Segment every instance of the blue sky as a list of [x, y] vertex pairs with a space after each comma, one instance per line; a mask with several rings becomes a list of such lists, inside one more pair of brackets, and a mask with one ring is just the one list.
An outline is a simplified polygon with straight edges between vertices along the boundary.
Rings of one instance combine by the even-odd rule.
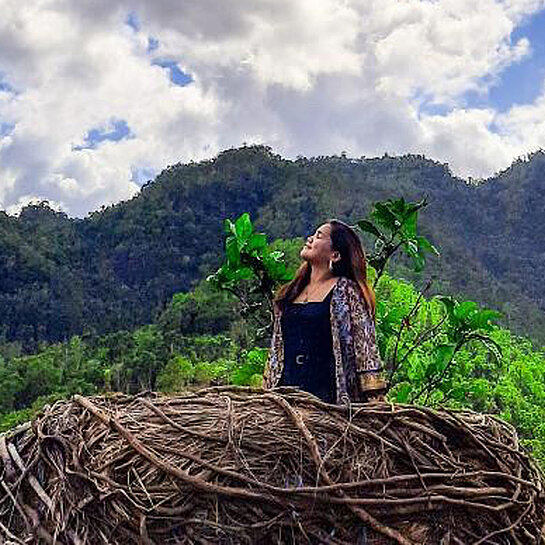
[[[153, 64], [165, 68], [168, 72], [170, 81], [176, 85], [185, 86], [193, 81], [192, 77], [181, 69], [176, 60], [172, 60], [158, 58], [153, 60]], [[135, 33], [139, 33], [141, 30], [141, 24], [139, 16], [136, 12], [132, 11], [127, 15], [126, 23]], [[159, 49], [160, 43], [158, 39], [152, 36], [148, 36], [148, 43], [147, 52], [150, 54]]]
[[74, 146], [73, 150], [94, 149], [102, 142], [107, 141], [116, 142], [125, 139], [134, 137], [125, 119], [123, 120], [112, 119], [107, 127], [100, 127], [89, 130], [84, 139], [84, 144]]
[[509, 66], [500, 73], [497, 83], [491, 86], [488, 93], [484, 96], [469, 92], [465, 97], [468, 107], [491, 107], [501, 112], [508, 110], [511, 106], [532, 103], [540, 94], [543, 88], [543, 83], [545, 79], [545, 10], [543, 10], [524, 20], [514, 31], [511, 36], [511, 41], [516, 42], [523, 37], [529, 39], [531, 46], [531, 53], [522, 60]]
[[172, 60], [157, 59], [153, 61], [153, 64], [160, 66], [168, 71], [170, 81], [176, 85], [183, 86], [190, 84], [194, 79], [188, 74], [182, 71], [176, 61]]
[[0, 122], [0, 137], [8, 135], [11, 133], [15, 126], [15, 124], [6, 122]]

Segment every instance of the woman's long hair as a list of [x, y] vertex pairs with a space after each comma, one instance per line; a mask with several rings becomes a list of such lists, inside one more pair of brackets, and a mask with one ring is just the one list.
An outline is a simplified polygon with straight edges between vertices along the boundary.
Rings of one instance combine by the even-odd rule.
[[[340, 253], [341, 260], [332, 263], [334, 276], [344, 276], [357, 282], [371, 315], [375, 320], [375, 295], [372, 287], [367, 284], [367, 265], [365, 253], [359, 237], [355, 231], [347, 224], [337, 219], [330, 219], [325, 222], [331, 225], [331, 249]], [[310, 280], [311, 266], [307, 261], [303, 261], [297, 270], [293, 280], [282, 286], [275, 292], [274, 303], [279, 309], [284, 310], [286, 304], [296, 298], [304, 289]]]

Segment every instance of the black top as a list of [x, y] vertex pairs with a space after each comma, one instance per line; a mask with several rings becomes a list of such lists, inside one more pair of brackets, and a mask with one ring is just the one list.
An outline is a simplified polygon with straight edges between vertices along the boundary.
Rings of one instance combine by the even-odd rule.
[[330, 318], [330, 301], [333, 291], [333, 287], [322, 302], [295, 303], [291, 302], [287, 304], [281, 318], [282, 329], [284, 344], [284, 366], [280, 384], [298, 386], [302, 389], [315, 395], [324, 401], [330, 403], [336, 403], [335, 363], [333, 351]]

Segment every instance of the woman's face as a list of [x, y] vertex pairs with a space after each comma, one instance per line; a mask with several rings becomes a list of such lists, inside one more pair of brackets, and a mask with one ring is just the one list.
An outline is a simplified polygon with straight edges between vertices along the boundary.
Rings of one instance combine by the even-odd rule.
[[331, 230], [331, 226], [329, 223], [325, 223], [316, 229], [315, 233], [307, 238], [306, 242], [301, 250], [300, 255], [302, 258], [308, 261], [319, 262], [327, 262], [338, 252], [332, 252], [331, 247], [331, 240], [330, 236]]

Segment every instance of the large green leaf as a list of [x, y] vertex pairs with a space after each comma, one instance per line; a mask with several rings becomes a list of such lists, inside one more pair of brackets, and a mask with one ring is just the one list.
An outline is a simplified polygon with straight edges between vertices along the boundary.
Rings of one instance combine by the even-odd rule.
[[[390, 335], [397, 331], [399, 327], [400, 323], [402, 319], [406, 314], [406, 310], [400, 307], [394, 307], [383, 314], [380, 321], [381, 331], [386, 335]], [[380, 313], [381, 308], [377, 303], [377, 310]]]
[[450, 296], [446, 296], [438, 295], [433, 297], [433, 299], [440, 301], [445, 307], [447, 311], [447, 314], [452, 316], [453, 314], [456, 303], [456, 302], [457, 301]]
[[380, 203], [375, 203], [373, 213], [372, 211], [371, 215], [379, 225], [381, 225], [390, 231], [396, 230], [401, 224], [398, 218], [394, 215], [390, 209], [390, 206], [386, 203], [382, 203], [378, 202]]
[[487, 309], [475, 313], [470, 320], [470, 326], [475, 329], [481, 329], [490, 330], [495, 326], [492, 324], [492, 320], [500, 319], [503, 314], [501, 312]]
[[478, 310], [478, 303], [471, 301], [463, 301], [457, 305], [454, 309], [454, 316], [458, 318], [459, 320], [464, 321], [469, 321], [471, 316], [474, 312]]
[[256, 249], [261, 249], [266, 247], [267, 242], [266, 235], [261, 233], [253, 233], [250, 238], [247, 245], [246, 250], [249, 251]]
[[415, 272], [421, 272], [423, 269], [425, 265], [425, 259], [422, 255], [418, 254], [414, 256], [413, 257], [413, 265]]
[[240, 253], [237, 239], [234, 237], [229, 237], [226, 242], [226, 249], [227, 259], [230, 266], [235, 267], [240, 264]]
[[225, 218], [224, 223], [224, 230], [225, 234], [230, 235], [237, 235], [235, 225], [231, 220]]
[[403, 247], [409, 256], [414, 257], [418, 255], [418, 248], [416, 244], [411, 240], [408, 240], [403, 243]]
[[359, 227], [362, 231], [370, 233], [374, 235], [378, 238], [381, 238], [382, 236], [381, 232], [378, 229], [373, 223], [367, 220], [361, 220], [357, 222], [358, 227]]
[[403, 219], [403, 222], [401, 231], [404, 237], [409, 238], [413, 238], [416, 236], [417, 216], [417, 211], [410, 213], [407, 217]]
[[249, 213], [243, 213], [235, 222], [235, 227], [237, 236], [239, 239], [239, 246], [250, 237], [253, 229], [250, 219]]
[[414, 239], [422, 251], [427, 251], [435, 253], [439, 257], [440, 253], [429, 241], [426, 237], [420, 236], [416, 236]]
[[248, 267], [241, 267], [237, 269], [236, 269], [233, 280], [237, 281], [242, 280], [253, 278], [255, 276], [252, 268]]
[[440, 344], [434, 347], [432, 354], [433, 359], [427, 368], [425, 373], [428, 378], [440, 373], [445, 369], [448, 363], [454, 354], [455, 346], [454, 344], [445, 344]]

